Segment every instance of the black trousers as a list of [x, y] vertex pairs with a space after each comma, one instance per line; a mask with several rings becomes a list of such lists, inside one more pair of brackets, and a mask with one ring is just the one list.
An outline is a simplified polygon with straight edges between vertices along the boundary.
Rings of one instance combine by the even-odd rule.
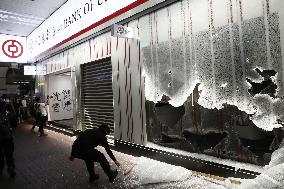
[[7, 139], [0, 142], [0, 172], [5, 166], [5, 160], [8, 168], [9, 169], [13, 169], [15, 168], [14, 157], [13, 159], [14, 145], [13, 139], [12, 137], [9, 139]]
[[39, 130], [40, 134], [44, 134], [44, 130], [43, 130], [46, 125], [46, 122], [48, 118], [46, 117], [48, 116], [40, 116], [39, 125]]
[[41, 114], [40, 116], [38, 112], [35, 112], [34, 116], [35, 120], [35, 121], [32, 128], [33, 129], [36, 127], [34, 126], [38, 126], [39, 128], [41, 118]]
[[22, 107], [20, 111], [21, 111], [23, 121], [25, 121], [27, 119], [28, 115], [27, 111], [27, 107]]
[[104, 154], [99, 151], [95, 149], [91, 149], [93, 150], [82, 150], [78, 151], [74, 157], [77, 158], [84, 160], [89, 174], [90, 176], [91, 177], [95, 175], [94, 165], [94, 161], [95, 162], [101, 163], [100, 164], [104, 171], [107, 175], [109, 178], [111, 175], [111, 171], [110, 166], [108, 161], [104, 155]]

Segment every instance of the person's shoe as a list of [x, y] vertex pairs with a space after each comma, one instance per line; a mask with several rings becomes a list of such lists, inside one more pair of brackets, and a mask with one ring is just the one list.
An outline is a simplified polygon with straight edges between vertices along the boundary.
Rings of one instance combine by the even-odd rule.
[[94, 181], [99, 179], [99, 175], [98, 174], [94, 174], [96, 175], [90, 176], [89, 181], [91, 183], [95, 182]]
[[109, 177], [109, 181], [112, 182], [113, 182], [116, 177], [117, 177], [118, 173], [118, 171], [117, 170], [113, 170], [113, 172], [112, 170]]

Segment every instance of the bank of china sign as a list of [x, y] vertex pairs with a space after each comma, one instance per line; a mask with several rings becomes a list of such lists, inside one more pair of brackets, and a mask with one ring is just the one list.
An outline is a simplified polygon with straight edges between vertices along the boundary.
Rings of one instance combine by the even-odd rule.
[[25, 37], [21, 37], [10, 35], [0, 34], [0, 62], [10, 62], [25, 63], [27, 62], [27, 58], [26, 53], [27, 55], [26, 48], [26, 39]]
[[78, 34], [79, 32], [95, 23], [96, 23], [118, 11], [138, 1], [145, 2], [145, 0], [79, 0], [69, 0], [45, 21], [27, 37], [27, 44], [29, 53], [32, 58], [47, 50], [51, 48], [72, 36]]

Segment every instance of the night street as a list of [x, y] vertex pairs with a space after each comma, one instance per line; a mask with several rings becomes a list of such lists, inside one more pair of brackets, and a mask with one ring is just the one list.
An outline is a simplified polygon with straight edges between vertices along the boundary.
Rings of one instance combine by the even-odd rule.
[[0, 0], [0, 189], [157, 189], [284, 189], [284, 0], [12, 0]]
[[[92, 184], [88, 183], [88, 177], [84, 162], [78, 159], [73, 162], [68, 160], [70, 153], [72, 143], [75, 139], [75, 137], [71, 137], [52, 131], [47, 131], [48, 136], [42, 137], [38, 137], [38, 132], [30, 132], [31, 124], [24, 124], [19, 125], [15, 133], [15, 146], [16, 178], [13, 180], [10, 179], [5, 170], [0, 182], [0, 187], [4, 189], [63, 189], [102, 188], [142, 188], [182, 188], [221, 188], [219, 189], [226, 188], [221, 185], [213, 183], [218, 181], [216, 180], [211, 182], [207, 180], [192, 176], [184, 177], [183, 181], [168, 183], [148, 184], [144, 184], [146, 181], [141, 180], [137, 174], [142, 174], [143, 178], [145, 173], [153, 171], [158, 173], [162, 170], [157, 170], [149, 161], [141, 160], [139, 165], [140, 169], [135, 173], [135, 168], [127, 177], [123, 176], [123, 171], [128, 169], [130, 165], [138, 161], [137, 157], [115, 152], [114, 153], [117, 158], [121, 163], [121, 167], [119, 169], [119, 175], [112, 185], [110, 184], [107, 177], [103, 172], [102, 168], [95, 162], [95, 170], [100, 176], [99, 180]], [[155, 177], [159, 177], [159, 175], [148, 175], [149, 178], [155, 179]], [[173, 171], [168, 178], [170, 181], [170, 177], [176, 176]], [[113, 170], [115, 167], [114, 163], [111, 164]], [[182, 174], [180, 170], [178, 174]], [[101, 147], [100, 150], [104, 151]], [[108, 158], [110, 162], [112, 161]]]

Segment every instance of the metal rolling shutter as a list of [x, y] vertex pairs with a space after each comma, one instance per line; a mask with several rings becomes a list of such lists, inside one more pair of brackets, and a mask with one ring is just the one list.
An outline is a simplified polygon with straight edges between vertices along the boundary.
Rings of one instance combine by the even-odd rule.
[[112, 78], [112, 73], [111, 58], [101, 60], [81, 65], [82, 75], [82, 91], [81, 95], [82, 99], [81, 101], [82, 105], [82, 111], [83, 115], [82, 118], [82, 122], [85, 127], [94, 127], [98, 126], [102, 123], [106, 123], [110, 126], [112, 135], [114, 132], [113, 103]]

